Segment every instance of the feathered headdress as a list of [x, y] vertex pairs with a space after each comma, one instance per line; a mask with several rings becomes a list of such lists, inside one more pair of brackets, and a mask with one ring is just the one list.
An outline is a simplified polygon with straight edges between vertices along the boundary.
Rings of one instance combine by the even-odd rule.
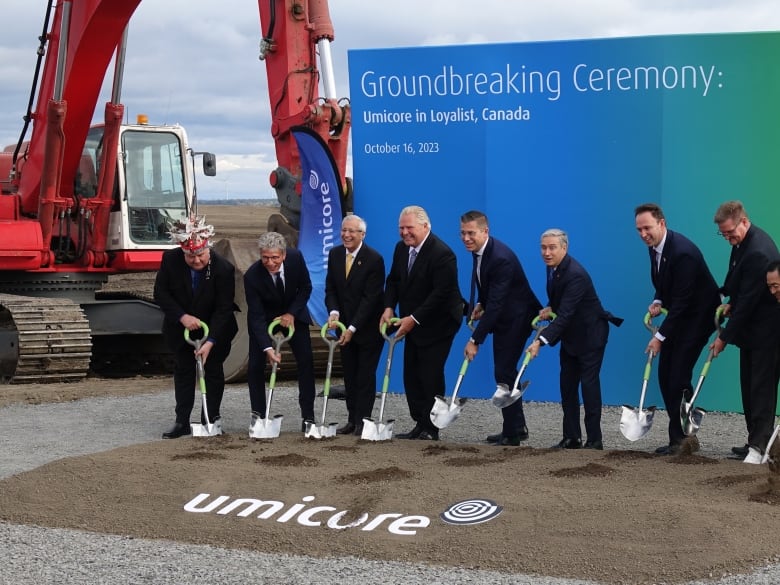
[[185, 253], [192, 254], [199, 254], [210, 245], [208, 240], [215, 234], [214, 227], [205, 223], [205, 216], [200, 216], [192, 215], [185, 221], [178, 220], [173, 223], [171, 231], [168, 233], [172, 243], [177, 243], [181, 246]]

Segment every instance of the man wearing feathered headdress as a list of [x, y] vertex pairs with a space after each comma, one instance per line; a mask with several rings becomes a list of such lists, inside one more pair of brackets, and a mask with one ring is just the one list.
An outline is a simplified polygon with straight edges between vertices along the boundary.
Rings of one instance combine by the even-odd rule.
[[[194, 215], [185, 220], [174, 223], [169, 234], [172, 242], [179, 247], [165, 251], [155, 282], [154, 298], [164, 312], [163, 333], [174, 354], [174, 381], [176, 405], [175, 412], [175, 423], [171, 429], [163, 433], [163, 438], [177, 438], [191, 433], [190, 415], [194, 405], [196, 385], [196, 356], [200, 356], [204, 365], [207, 407], [210, 421], [201, 412], [201, 424], [216, 424], [221, 430], [220, 409], [224, 388], [223, 362], [229, 354], [232, 340], [238, 330], [234, 312], [237, 308], [234, 303], [235, 281], [233, 265], [210, 249], [210, 242], [215, 232], [213, 226], [205, 223], [205, 217]], [[208, 326], [209, 336], [195, 352], [184, 338], [184, 329], [190, 330], [191, 339], [198, 339], [203, 322]]]

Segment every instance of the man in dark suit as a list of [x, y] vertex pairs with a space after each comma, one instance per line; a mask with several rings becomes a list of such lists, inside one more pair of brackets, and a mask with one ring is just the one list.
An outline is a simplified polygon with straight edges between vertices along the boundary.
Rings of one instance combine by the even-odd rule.
[[[194, 405], [196, 382], [196, 353], [203, 361], [209, 422], [201, 412], [201, 424], [213, 423], [221, 435], [220, 408], [225, 385], [223, 363], [229, 354], [232, 340], [238, 330], [234, 312], [237, 308], [234, 303], [235, 281], [233, 265], [209, 248], [209, 240], [214, 234], [213, 226], [205, 224], [203, 217], [193, 217], [187, 221], [174, 224], [170, 238], [181, 246], [163, 253], [161, 265], [155, 280], [154, 297], [164, 314], [163, 334], [174, 354], [175, 422], [172, 428], [162, 434], [166, 440], [191, 434], [190, 415]], [[209, 329], [208, 337], [195, 352], [183, 337], [185, 329], [195, 333], [201, 329], [201, 322], [205, 322]], [[199, 339], [200, 335], [194, 334], [191, 339]]]
[[780, 257], [776, 244], [767, 233], [751, 223], [741, 201], [727, 201], [717, 209], [714, 219], [719, 231], [732, 247], [727, 274], [720, 292], [730, 300], [724, 305], [724, 313], [729, 319], [711, 346], [715, 358], [730, 343], [740, 348], [740, 379], [742, 403], [748, 434], [748, 441], [745, 447], [734, 447], [734, 453], [743, 457], [745, 463], [760, 463], [773, 429], [777, 397], [777, 384], [780, 376], [774, 317], [777, 303], [766, 285], [767, 265]]
[[[493, 334], [493, 352], [494, 374], [496, 382], [512, 387], [518, 371], [517, 365], [531, 331], [531, 322], [542, 307], [532, 290], [519, 260], [513, 251], [504, 243], [489, 235], [488, 217], [480, 211], [469, 211], [461, 216], [460, 233], [464, 245], [472, 254], [473, 265], [471, 282], [469, 308], [470, 319], [477, 324], [464, 350], [464, 355], [472, 361], [488, 334]], [[488, 436], [487, 441], [499, 445], [517, 445], [529, 436], [521, 399], [502, 410], [503, 424], [501, 433]]]
[[648, 309], [651, 316], [656, 318], [664, 308], [668, 311], [659, 328], [646, 347], [646, 353], [659, 354], [658, 373], [659, 385], [669, 419], [668, 431], [669, 443], [656, 449], [656, 453], [668, 455], [677, 453], [685, 436], [681, 426], [680, 407], [683, 397], [690, 399], [693, 389], [691, 382], [695, 365], [710, 336], [715, 329], [714, 314], [721, 302], [718, 287], [698, 247], [683, 235], [667, 229], [664, 213], [658, 205], [649, 202], [635, 208], [636, 231], [649, 248], [651, 281], [655, 289], [653, 300]]
[[348, 422], [337, 430], [337, 434], [352, 434], [361, 436], [363, 428], [363, 418], [371, 417], [376, 393], [376, 372], [384, 341], [377, 324], [383, 310], [383, 286], [385, 274], [384, 260], [380, 254], [364, 242], [366, 231], [366, 222], [357, 215], [348, 215], [342, 220], [341, 233], [342, 245], [333, 247], [329, 252], [325, 288], [325, 301], [331, 325], [338, 320], [347, 327], [339, 339], [345, 388]]
[[249, 336], [248, 384], [252, 414], [250, 429], [257, 424], [257, 420], [265, 417], [266, 405], [265, 377], [264, 372], [266, 362], [270, 365], [281, 362], [281, 356], [275, 352], [274, 343], [267, 330], [269, 323], [279, 318], [284, 334], [292, 324], [296, 331], [288, 343], [296, 361], [299, 392], [299, 403], [302, 419], [302, 431], [305, 427], [305, 421], [314, 421], [315, 382], [313, 356], [309, 328], [311, 321], [307, 306], [312, 289], [310, 276], [302, 254], [297, 249], [287, 248], [285, 237], [276, 232], [266, 232], [259, 237], [260, 259], [251, 266], [244, 275], [244, 286], [248, 312], [247, 317]]
[[603, 309], [590, 277], [582, 265], [568, 254], [568, 236], [564, 231], [557, 229], [548, 229], [541, 235], [541, 256], [547, 267], [547, 278], [548, 305], [539, 312], [541, 319], [548, 319], [552, 311], [557, 316], [544, 330], [543, 334], [527, 348], [534, 359], [541, 345], [554, 345], [561, 341], [560, 354], [560, 386], [563, 415], [563, 439], [553, 447], [578, 450], [582, 445], [579, 417], [579, 387], [581, 386], [585, 414], [584, 421], [587, 437], [584, 448], [603, 450], [602, 435], [600, 424], [602, 403], [600, 380], [600, 372], [608, 336], [610, 322], [619, 326], [623, 321]]
[[383, 311], [380, 323], [388, 323], [393, 316], [396, 305], [401, 318], [395, 335], [404, 335], [404, 387], [411, 416], [417, 425], [409, 432], [397, 435], [397, 438], [439, 440], [439, 430], [430, 420], [430, 412], [436, 395], [445, 395], [444, 365], [463, 316], [463, 302], [458, 286], [456, 257], [449, 246], [432, 233], [429, 217], [421, 206], [409, 206], [402, 210], [399, 219], [400, 242], [395, 247], [391, 268], [386, 280]]

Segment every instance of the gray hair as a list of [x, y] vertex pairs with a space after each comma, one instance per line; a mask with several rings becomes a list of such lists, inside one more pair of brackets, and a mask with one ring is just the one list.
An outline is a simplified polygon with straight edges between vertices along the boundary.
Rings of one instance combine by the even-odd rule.
[[258, 239], [258, 246], [260, 250], [286, 250], [287, 246], [287, 242], [283, 235], [277, 232], [267, 232], [262, 234]]
[[541, 236], [542, 239], [546, 237], [557, 237], [561, 245], [568, 248], [568, 237], [566, 232], [560, 229], [556, 228], [551, 228], [544, 231]]
[[342, 223], [342, 228], [347, 220], [358, 221], [360, 231], [364, 233], [367, 231], [367, 225], [364, 219], [359, 216], [355, 214], [348, 214], [343, 218]]
[[411, 205], [403, 208], [399, 215], [399, 219], [405, 215], [414, 215], [416, 219], [418, 224], [423, 225], [427, 224], [430, 230], [432, 228], [431, 223], [428, 215], [424, 208], [420, 206], [415, 205]]

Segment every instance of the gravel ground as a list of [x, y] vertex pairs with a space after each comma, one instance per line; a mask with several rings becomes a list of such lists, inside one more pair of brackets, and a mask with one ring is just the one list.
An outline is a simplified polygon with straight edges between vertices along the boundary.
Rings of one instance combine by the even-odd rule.
[[[282, 556], [84, 532], [0, 523], [0, 544], [3, 554], [0, 584], [82, 584], [207, 582], [228, 585], [252, 582], [297, 583], [405, 583], [410, 584], [479, 583], [547, 585], [593, 585], [594, 582], [350, 558], [321, 559], [299, 556]], [[16, 405], [0, 409], [3, 423], [0, 429], [0, 478], [27, 471], [53, 460], [113, 449], [117, 447], [158, 440], [162, 431], [172, 423], [173, 395], [168, 391], [125, 398], [86, 399], [62, 404]], [[742, 415], [709, 412], [700, 431], [701, 454], [712, 457], [727, 457], [732, 446], [744, 443], [745, 429]], [[452, 442], [478, 442], [488, 433], [500, 431], [500, 413], [486, 400], [472, 400], [456, 422], [442, 432], [442, 440]], [[645, 449], [649, 451], [666, 442], [666, 413], [658, 411], [650, 434], [638, 443], [628, 443], [619, 432], [620, 408], [605, 408], [602, 421], [605, 449]], [[561, 414], [558, 403], [526, 403], [526, 413], [530, 434], [528, 447], [548, 447], [560, 440]], [[249, 422], [246, 385], [232, 385], [226, 390], [222, 412], [226, 432], [244, 433]], [[746, 576], [705, 575], [706, 583], [764, 585], [780, 583], [780, 565], [773, 565]], [[396, 420], [395, 433], [411, 428], [403, 395], [389, 395], [385, 413]], [[297, 393], [280, 386], [273, 398], [279, 412], [297, 412]], [[328, 420], [345, 420], [344, 401], [330, 400]], [[299, 430], [300, 420], [286, 415], [282, 432]]]

